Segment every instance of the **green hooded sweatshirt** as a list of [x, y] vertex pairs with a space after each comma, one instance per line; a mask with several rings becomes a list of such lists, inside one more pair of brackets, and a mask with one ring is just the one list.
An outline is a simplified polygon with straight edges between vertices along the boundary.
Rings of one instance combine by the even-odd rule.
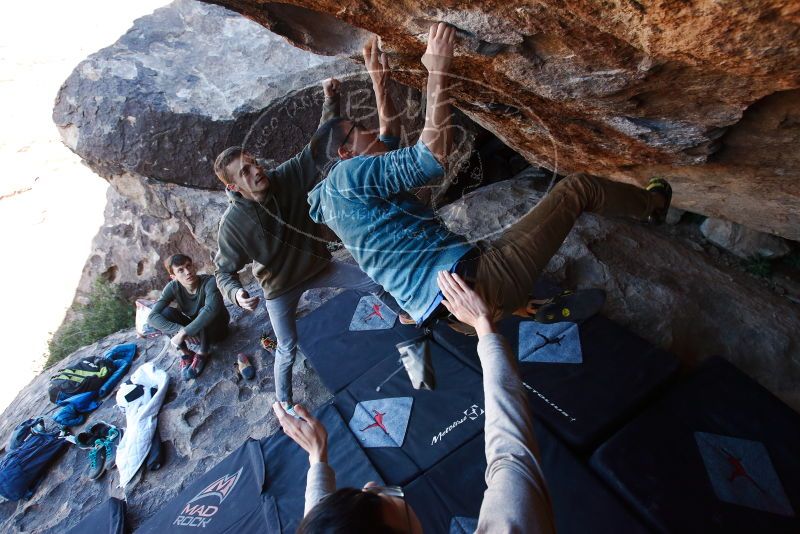
[[[308, 213], [307, 193], [316, 185], [318, 175], [309, 144], [300, 153], [268, 173], [270, 186], [263, 203], [246, 199], [237, 192], [225, 190], [230, 202], [220, 222], [217, 253], [214, 260], [216, 268], [215, 275], [220, 290], [232, 304], [237, 304], [235, 295], [242, 286], [237, 273], [248, 263], [253, 262], [252, 272], [262, 287], [265, 299], [276, 298], [322, 271], [328, 265], [331, 256], [326, 246], [325, 227], [312, 221]], [[339, 115], [339, 99], [325, 99], [320, 124]]]

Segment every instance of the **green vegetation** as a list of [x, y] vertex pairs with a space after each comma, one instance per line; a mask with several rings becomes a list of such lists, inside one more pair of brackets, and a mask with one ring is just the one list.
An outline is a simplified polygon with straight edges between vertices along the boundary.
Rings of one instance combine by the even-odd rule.
[[120, 295], [117, 287], [102, 279], [96, 280], [88, 297], [90, 302], [86, 305], [77, 305], [73, 309], [76, 313], [76, 319], [63, 323], [53, 335], [48, 344], [48, 356], [45, 364], [45, 368], [49, 367], [83, 346], [89, 345], [110, 334], [134, 325], [134, 306], [124, 300]]
[[791, 253], [783, 258], [784, 263], [793, 268], [800, 270], [800, 250], [795, 250]]
[[773, 269], [771, 260], [760, 256], [755, 256], [743, 261], [744, 269], [749, 273], [756, 276], [764, 278], [768, 278], [772, 276], [772, 271]]

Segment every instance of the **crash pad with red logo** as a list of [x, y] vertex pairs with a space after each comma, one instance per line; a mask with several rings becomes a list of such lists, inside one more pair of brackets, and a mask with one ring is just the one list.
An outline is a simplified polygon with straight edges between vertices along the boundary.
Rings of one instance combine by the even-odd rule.
[[335, 396], [334, 403], [344, 419], [351, 422], [351, 431], [377, 470], [389, 484], [402, 484], [417, 476], [472, 438], [483, 431], [484, 420], [482, 376], [434, 342], [430, 341], [431, 362], [435, 379], [435, 390], [415, 390], [397, 355], [388, 357], [355, 380], [342, 392]]
[[631, 422], [597, 450], [591, 459], [592, 467], [659, 530], [673, 532], [800, 532], [800, 416], [761, 386], [720, 357], [706, 362], [649, 409]]
[[[666, 385], [677, 369], [677, 360], [670, 354], [656, 347], [609, 319], [598, 315], [580, 324], [562, 323], [543, 325], [532, 320], [515, 317], [506, 318], [498, 324], [499, 331], [503, 334], [517, 359], [521, 377], [530, 396], [532, 409], [565, 441], [576, 450], [589, 452], [633, 415], [651, 397]], [[445, 325], [438, 325], [433, 336], [469, 365], [479, 369], [476, 339], [455, 333]]]
[[250, 439], [203, 475], [190, 484], [179, 494], [164, 505], [160, 511], [146, 521], [136, 530], [136, 534], [193, 533], [211, 534], [256, 532], [265, 530], [265, 525], [275, 524], [275, 520], [270, 502], [262, 497], [262, 489], [264, 485], [264, 464], [259, 441]]
[[[534, 429], [540, 453], [540, 463], [550, 493], [557, 532], [564, 534], [644, 534], [650, 531], [642, 523], [569, 448], [539, 422], [535, 420]], [[422, 523], [424, 532], [438, 532], [454, 534], [473, 533], [479, 516], [484, 493], [487, 487], [485, 481], [486, 464], [484, 436], [480, 434], [405, 487], [405, 499], [413, 508]]]
[[[280, 430], [276, 434], [261, 440], [261, 450], [266, 470], [266, 478], [264, 494], [274, 500], [277, 512], [279, 527], [259, 530], [254, 532], [281, 533], [294, 533], [303, 516], [306, 479], [308, 468], [308, 454]], [[337, 487], [362, 487], [368, 482], [373, 481], [383, 485], [383, 480], [372, 466], [335, 408], [331, 405], [324, 405], [314, 414], [324, 425], [328, 434], [328, 463], [335, 470]]]
[[[375, 296], [361, 294], [355, 291], [346, 291], [323, 304], [312, 313], [298, 320], [297, 325], [299, 345], [302, 352], [309, 360], [325, 386], [333, 393], [339, 392], [359, 376], [384, 359], [397, 353], [396, 344], [419, 335], [419, 330], [413, 326], [401, 325], [388, 304], [382, 303]], [[392, 304], [391, 298], [387, 295], [386, 300]]]

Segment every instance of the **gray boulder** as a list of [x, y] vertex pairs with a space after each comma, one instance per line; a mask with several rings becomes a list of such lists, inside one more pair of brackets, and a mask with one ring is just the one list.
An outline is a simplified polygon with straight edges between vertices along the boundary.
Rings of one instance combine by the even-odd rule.
[[213, 272], [212, 256], [216, 248], [218, 222], [228, 202], [222, 192], [180, 186], [149, 179], [130, 173], [109, 177], [105, 221], [94, 238], [77, 291], [79, 301], [90, 291], [93, 280], [99, 276], [120, 286], [122, 294], [128, 296], [143, 296], [154, 290], [160, 290], [169, 279], [162, 261], [177, 251], [189, 255], [201, 271]]
[[262, 156], [280, 161], [287, 159], [306, 143], [319, 121], [322, 99], [319, 81], [331, 76], [344, 77], [357, 73], [356, 64], [343, 59], [315, 55], [288, 45], [283, 38], [230, 10], [189, 0], [178, 0], [135, 22], [133, 27], [114, 44], [96, 53], [79, 64], [59, 91], [52, 116], [66, 144], [103, 177], [129, 172], [166, 182], [195, 187], [220, 189], [211, 167], [215, 156], [229, 145], [242, 143], [248, 137], [263, 149]]
[[786, 240], [776, 236], [756, 231], [739, 224], [719, 219], [709, 218], [700, 225], [700, 231], [709, 241], [741, 258], [746, 259], [756, 257], [771, 259], [778, 259], [791, 252], [791, 247]]

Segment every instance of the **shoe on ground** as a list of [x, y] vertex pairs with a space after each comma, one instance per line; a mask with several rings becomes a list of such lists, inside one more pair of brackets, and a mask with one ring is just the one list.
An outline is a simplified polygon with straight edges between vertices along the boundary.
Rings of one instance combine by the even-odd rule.
[[101, 440], [105, 438], [111, 428], [116, 428], [102, 421], [93, 423], [75, 437], [75, 443], [81, 448], [86, 449], [90, 449], [94, 448], [96, 444], [96, 440]]
[[293, 403], [285, 401], [281, 401], [281, 405], [286, 413], [297, 419], [302, 420], [302, 417], [295, 411]]
[[111, 429], [116, 427], [107, 423], [103, 421], [97, 421], [88, 428], [88, 432], [93, 435], [97, 439], [103, 439], [107, 436]]
[[202, 372], [206, 364], [207, 356], [198, 354], [194, 356], [194, 357], [189, 368], [190, 370], [191, 378], [197, 378]]
[[574, 291], [565, 291], [540, 307], [536, 313], [535, 321], [546, 324], [561, 322], [581, 322], [599, 313], [605, 302], [605, 291], [598, 289], [586, 289]]
[[87, 431], [81, 432], [75, 436], [75, 443], [79, 448], [86, 449], [92, 449], [94, 446], [94, 442], [97, 438], [91, 433]]
[[270, 337], [265, 333], [260, 336], [260, 343], [263, 349], [268, 351], [273, 352], [277, 349], [277, 341]]
[[105, 471], [106, 451], [103, 440], [97, 439], [94, 446], [89, 453], [89, 459], [90, 463], [89, 467], [89, 471], [87, 475], [90, 480], [96, 480], [100, 478]]
[[115, 463], [117, 448], [122, 436], [123, 430], [112, 426], [109, 430], [105, 440], [104, 441], [104, 445], [106, 450], [105, 469], [108, 470], [115, 468], [116, 463]]
[[659, 195], [664, 199], [664, 207], [655, 210], [648, 216], [648, 222], [655, 225], [660, 225], [664, 223], [671, 204], [672, 193], [672, 189], [669, 183], [664, 178], [651, 178], [646, 187], [646, 190], [652, 194]]
[[100, 478], [105, 471], [115, 468], [115, 462], [117, 447], [123, 431], [115, 426], [100, 422], [92, 426], [90, 432], [96, 431], [98, 437], [94, 440], [94, 445], [89, 454], [90, 465], [88, 476], [91, 480], [96, 480]]
[[242, 377], [248, 380], [254, 379], [255, 375], [255, 370], [247, 355], [240, 353], [237, 356], [237, 364], [238, 370]]
[[183, 380], [189, 380], [193, 378], [191, 367], [193, 362], [194, 357], [186, 355], [181, 355], [180, 360], [180, 372]]

